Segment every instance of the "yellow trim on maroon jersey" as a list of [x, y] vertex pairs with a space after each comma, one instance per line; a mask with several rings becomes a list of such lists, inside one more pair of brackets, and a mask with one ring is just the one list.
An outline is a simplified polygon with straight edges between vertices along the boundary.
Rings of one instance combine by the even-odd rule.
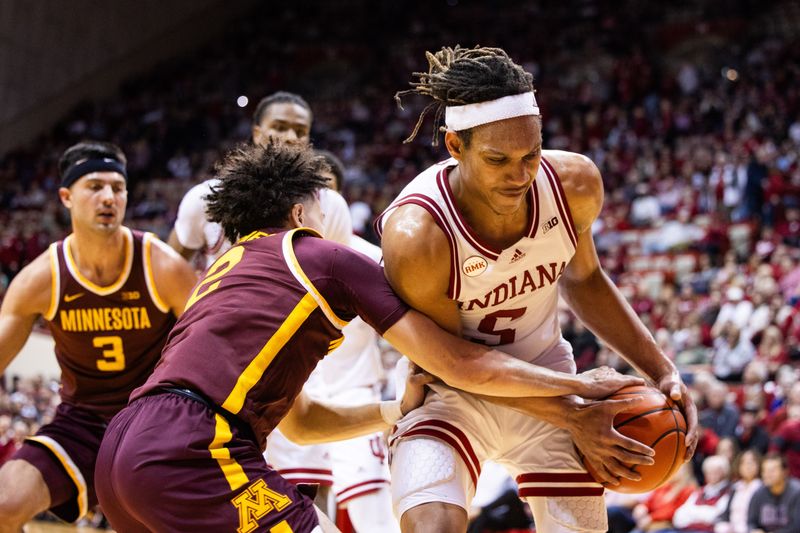
[[161, 298], [157, 290], [157, 286], [152, 267], [152, 245], [155, 241], [157, 246], [158, 238], [153, 234], [148, 232], [143, 235], [143, 263], [146, 285], [151, 299], [156, 307], [163, 313], [169, 313], [170, 309], [168, 304]]
[[257, 230], [249, 234], [240, 238], [237, 242], [237, 244], [252, 241], [263, 237], [267, 237], [271, 234], [258, 230]]
[[280, 351], [301, 326], [318, 305], [312, 295], [307, 293], [298, 303], [292, 311], [238, 378], [235, 386], [221, 406], [224, 410], [237, 415], [242, 408], [246, 396], [262, 377], [267, 368]]
[[66, 264], [69, 271], [76, 281], [85, 288], [100, 296], [105, 296], [113, 293], [120, 289], [127, 280], [130, 273], [133, 261], [133, 237], [130, 230], [126, 227], [121, 227], [126, 240], [124, 268], [117, 280], [109, 286], [103, 287], [96, 284], [82, 275], [72, 255], [70, 247], [73, 235], [71, 235], [64, 239], [63, 247]]
[[346, 326], [349, 322], [338, 317], [329, 305], [326, 300], [319, 292], [303, 271], [296, 258], [293, 248], [293, 239], [295, 234], [299, 231], [306, 231], [311, 233], [316, 236], [321, 237], [319, 233], [309, 228], [297, 228], [286, 233], [283, 239], [282, 247], [284, 253], [284, 257], [291, 272], [300, 283], [314, 298], [328, 319], [337, 329], [341, 329]]
[[225, 418], [219, 414], [215, 414], [215, 432], [213, 441], [210, 443], [208, 448], [211, 454], [212, 458], [216, 459], [231, 489], [235, 490], [249, 482], [247, 475], [235, 459], [231, 458], [229, 449], [224, 446], [232, 439], [232, 432], [229, 424]]
[[26, 437], [26, 440], [34, 441], [46, 447], [55, 457], [61, 464], [77, 488], [78, 494], [77, 498], [78, 510], [78, 519], [84, 516], [88, 511], [88, 503], [87, 488], [85, 480], [81, 472], [60, 444], [53, 439], [46, 436], [38, 435], [34, 436]]
[[342, 336], [337, 339], [335, 339], [329, 343], [328, 352], [329, 353], [341, 346], [343, 342], [345, 337], [343, 336]]
[[45, 320], [51, 321], [55, 318], [56, 312], [58, 308], [60, 296], [60, 271], [58, 261], [57, 243], [52, 243], [49, 247], [49, 255], [51, 275], [51, 289], [50, 302], [47, 310], [43, 316]]

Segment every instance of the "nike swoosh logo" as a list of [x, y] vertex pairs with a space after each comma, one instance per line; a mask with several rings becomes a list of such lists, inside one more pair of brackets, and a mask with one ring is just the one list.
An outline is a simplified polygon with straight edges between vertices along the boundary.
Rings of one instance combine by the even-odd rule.
[[66, 295], [64, 296], [64, 300], [67, 304], [68, 303], [77, 299], [83, 296], [84, 294], [82, 291], [81, 293], [77, 293], [72, 295]]

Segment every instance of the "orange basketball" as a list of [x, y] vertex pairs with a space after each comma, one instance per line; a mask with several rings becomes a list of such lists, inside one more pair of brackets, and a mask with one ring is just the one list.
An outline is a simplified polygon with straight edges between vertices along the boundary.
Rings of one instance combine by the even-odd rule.
[[[610, 490], [625, 493], [641, 493], [653, 490], [668, 481], [681, 466], [686, 450], [685, 440], [687, 429], [685, 418], [677, 405], [657, 389], [646, 386], [632, 386], [621, 389], [606, 399], [626, 399], [635, 394], [645, 399], [633, 409], [619, 413], [615, 416], [614, 426], [621, 434], [645, 444], [655, 451], [654, 465], [638, 465], [632, 469], [641, 474], [642, 479], [638, 482], [622, 478], [618, 486], [608, 486]], [[594, 476], [594, 470], [584, 461], [587, 471]]]

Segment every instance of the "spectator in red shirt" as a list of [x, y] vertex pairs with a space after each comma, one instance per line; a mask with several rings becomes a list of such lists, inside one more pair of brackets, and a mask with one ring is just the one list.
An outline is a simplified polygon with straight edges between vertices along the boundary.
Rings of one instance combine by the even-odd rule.
[[636, 532], [654, 532], [672, 529], [672, 518], [675, 512], [689, 497], [697, 487], [690, 463], [685, 463], [670, 481], [653, 491], [645, 501], [637, 505], [633, 511], [633, 518], [636, 520]]

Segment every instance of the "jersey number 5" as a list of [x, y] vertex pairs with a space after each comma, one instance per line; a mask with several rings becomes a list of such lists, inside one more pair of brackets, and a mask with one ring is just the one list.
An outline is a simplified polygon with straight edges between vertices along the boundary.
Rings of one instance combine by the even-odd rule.
[[184, 310], [188, 310], [192, 305], [205, 296], [217, 289], [221, 282], [220, 278], [240, 262], [244, 253], [244, 246], [234, 246], [215, 261], [209, 270], [209, 274], [197, 285], [186, 305]]
[[499, 319], [507, 318], [510, 322], [525, 315], [526, 307], [522, 308], [508, 309], [496, 311], [485, 316], [478, 325], [477, 330], [483, 334], [499, 336], [499, 341], [495, 345], [504, 345], [513, 343], [515, 340], [516, 329], [510, 328], [496, 330]]

